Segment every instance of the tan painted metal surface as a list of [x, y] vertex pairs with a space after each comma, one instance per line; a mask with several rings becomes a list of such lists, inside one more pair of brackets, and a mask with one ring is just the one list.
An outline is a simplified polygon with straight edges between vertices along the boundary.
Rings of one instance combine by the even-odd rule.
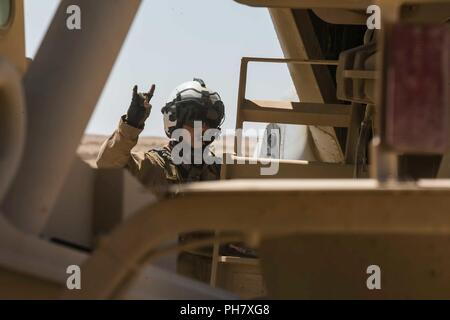
[[[354, 166], [352, 165], [329, 163], [294, 160], [262, 159], [256, 159], [230, 156], [234, 162], [230, 164], [226, 163], [222, 165], [222, 179], [310, 179], [349, 179], [353, 177]], [[279, 166], [276, 174], [272, 176], [261, 175], [262, 169], [271, 166]]]
[[[175, 188], [176, 198], [158, 203], [143, 209], [118, 228], [103, 242], [95, 253], [83, 267], [85, 277], [87, 284], [83, 291], [74, 294], [66, 292], [64, 297], [85, 298], [109, 298], [114, 296], [131, 274], [133, 270], [143, 263], [142, 259], [156, 250], [161, 242], [176, 234], [193, 230], [220, 230], [241, 231], [260, 234], [262, 238], [293, 233], [340, 234], [356, 233], [361, 234], [372, 234], [378, 232], [394, 234], [450, 234], [450, 226], [447, 205], [450, 194], [450, 181], [430, 182], [422, 182], [417, 185], [396, 185], [380, 188], [376, 182], [371, 180], [363, 181], [349, 180], [345, 181], [327, 180], [319, 181], [297, 180], [259, 181], [237, 180], [235, 181], [199, 183]], [[226, 197], [227, 205], [217, 206]], [[436, 208], [431, 212], [427, 209], [431, 207]], [[108, 270], [103, 269], [105, 265], [109, 266]], [[245, 201], [241, 200], [245, 192]], [[167, 224], [168, 219], [173, 223]]]
[[23, 153], [25, 136], [26, 118], [24, 93], [21, 84], [20, 76], [16, 69], [4, 58], [0, 58], [0, 133], [0, 171], [1, 175], [0, 184], [0, 203], [2, 202], [10, 184], [16, 173], [20, 159]]
[[317, 125], [339, 127], [348, 127], [350, 124], [350, 118], [351, 106], [339, 104], [325, 104], [294, 102], [273, 101], [251, 100], [245, 100], [240, 109], [241, 115], [241, 120], [248, 121], [247, 119], [257, 122], [285, 123], [290, 124]]
[[236, 2], [247, 5], [260, 7], [279, 8], [325, 8], [348, 9], [366, 9], [372, 2], [369, 0], [344, 0], [340, 1], [330, 0], [235, 0]]
[[[44, 228], [59, 191], [69, 170], [77, 148], [90, 117], [99, 97], [139, 6], [140, 0], [124, 0], [116, 1], [114, 6], [107, 0], [92, 1], [88, 0], [69, 1], [63, 0], [60, 5], [39, 50], [24, 79], [24, 84], [27, 104], [28, 122], [25, 151], [26, 156], [22, 158], [17, 176], [10, 190], [3, 207], [6, 215], [13, 223], [25, 231], [37, 234]], [[82, 33], [66, 29], [66, 7], [77, 4], [84, 8]], [[40, 181], [46, 181], [45, 188], [39, 187]]]
[[[176, 237], [179, 233], [200, 229], [242, 231], [261, 244], [264, 268], [271, 293], [278, 297], [327, 297], [342, 298], [343, 294], [365, 293], [348, 287], [332, 273], [327, 278], [324, 267], [330, 260], [349, 259], [345, 267], [360, 266], [354, 257], [366, 258], [364, 250], [368, 248], [397, 272], [402, 268], [390, 256], [401, 252], [406, 262], [418, 262], [409, 269], [420, 275], [425, 261], [437, 260], [436, 268], [421, 278], [411, 295], [428, 297], [425, 289], [438, 288], [436, 293], [448, 297], [448, 262], [445, 258], [450, 229], [448, 202], [450, 195], [450, 180], [421, 181], [417, 184], [393, 184], [381, 185], [372, 180], [327, 180], [319, 181], [290, 179], [286, 180], [238, 180], [195, 184], [175, 187], [166, 200], [145, 206], [101, 241], [98, 249], [83, 267], [83, 291], [75, 293], [64, 292], [64, 297], [99, 298], [123, 297], [123, 291], [136, 271], [167, 248], [161, 250], [161, 244]], [[81, 264], [86, 256], [35, 237], [45, 225], [71, 165], [79, 140], [139, 5], [139, 0], [117, 1], [114, 7], [106, 0], [63, 1], [41, 48], [24, 81], [30, 119], [27, 136], [26, 156], [20, 164], [20, 172], [7, 200], [6, 206], [8, 218], [31, 235], [26, 235], [12, 226], [0, 215], [0, 281], [12, 290], [0, 289], [0, 297], [52, 298], [59, 294], [65, 279], [65, 267], [69, 264]], [[306, 10], [294, 11], [290, 8], [316, 8], [316, 13], [331, 20], [361, 22], [361, 14], [370, 3], [366, 1], [346, 0], [341, 1], [297, 0], [239, 0], [243, 4], [271, 7], [270, 13], [285, 56], [291, 60], [286, 61], [302, 104], [245, 100], [245, 91], [239, 93], [244, 118], [251, 118], [261, 121], [287, 121], [288, 110], [298, 112], [297, 123], [322, 124], [327, 127], [311, 127], [321, 161], [342, 162], [343, 156], [332, 127], [358, 123], [357, 106], [336, 105], [334, 82], [327, 67], [308, 64], [294, 64], [292, 59], [321, 62], [322, 54]], [[1, 175], [0, 200], [17, 168], [23, 147], [24, 127], [24, 104], [19, 75], [26, 69], [22, 0], [14, 0], [14, 16], [10, 29], [0, 30], [0, 85], [2, 104], [9, 107], [0, 111], [0, 144], [7, 147], [0, 151], [7, 156], [0, 166]], [[353, 166], [349, 165], [280, 161], [281, 174], [277, 178], [346, 178], [351, 176]], [[403, 13], [399, 8], [404, 1], [377, 1], [387, 9], [386, 21], [445, 21], [448, 0], [419, 1], [431, 5]], [[65, 6], [80, 3], [87, 7], [84, 22], [89, 25], [89, 32], [69, 34], [65, 28]], [[224, 178], [250, 178], [258, 175], [259, 165], [225, 165]], [[291, 276], [300, 270], [312, 276], [308, 280], [309, 289], [300, 294]], [[111, 230], [121, 219], [102, 216], [97, 221], [99, 234]], [[375, 78], [370, 72], [348, 70], [347, 77]], [[399, 282], [391, 297], [403, 296], [408, 284]], [[329, 16], [330, 8], [345, 10], [345, 17]], [[335, 253], [323, 258], [320, 248], [336, 248]], [[342, 294], [326, 290], [330, 284], [343, 287]], [[448, 159], [444, 158], [441, 174], [448, 177]], [[298, 246], [291, 250], [282, 244], [298, 241]], [[96, 210], [107, 212], [109, 207], [97, 203]], [[281, 250], [272, 240], [281, 236]], [[47, 182], [42, 189], [31, 182]], [[255, 113], [255, 108], [265, 108], [267, 113]], [[103, 26], [105, 16], [114, 23]], [[354, 273], [348, 271], [343, 278], [352, 277]], [[276, 63], [280, 59], [259, 59]], [[87, 235], [84, 241], [89, 245], [92, 239]], [[307, 264], [298, 257], [311, 259]], [[435, 16], [436, 5], [442, 10]], [[66, 109], [77, 110], [76, 116]], [[348, 154], [356, 147], [349, 145]], [[354, 16], [348, 10], [356, 10]]]
[[25, 54], [25, 26], [24, 21], [23, 0], [12, 0], [11, 13], [9, 21], [5, 26], [0, 28], [0, 56], [6, 59], [17, 68], [20, 73], [23, 74], [27, 67], [27, 60]]

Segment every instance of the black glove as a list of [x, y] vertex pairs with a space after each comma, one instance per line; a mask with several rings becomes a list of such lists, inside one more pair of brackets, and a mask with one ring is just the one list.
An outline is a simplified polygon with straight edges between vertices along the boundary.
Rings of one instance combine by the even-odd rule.
[[155, 85], [152, 86], [149, 92], [144, 94], [138, 92], [138, 87], [134, 85], [133, 91], [133, 95], [131, 103], [126, 116], [126, 123], [136, 128], [143, 129], [146, 119], [149, 117], [151, 109], [150, 101], [153, 96], [155, 89]]

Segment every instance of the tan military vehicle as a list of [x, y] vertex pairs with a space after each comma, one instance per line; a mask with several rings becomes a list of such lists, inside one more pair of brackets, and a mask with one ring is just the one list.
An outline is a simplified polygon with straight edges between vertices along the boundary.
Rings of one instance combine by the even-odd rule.
[[[423, 0], [238, 0], [243, 5], [268, 8], [285, 57], [243, 57], [241, 63], [236, 128], [243, 128], [247, 122], [270, 123], [263, 140], [249, 156], [239, 135], [228, 162], [222, 165], [221, 181], [181, 185], [156, 193], [145, 189], [124, 170], [99, 170], [79, 158], [76, 153], [87, 124], [139, 6], [140, 0], [95, 0], [62, 0], [34, 61], [25, 58], [23, 0], [0, 0], [0, 269], [0, 298], [174, 299], [281, 298], [309, 299], [314, 298], [450, 298], [450, 191], [449, 124], [450, 43], [450, 0]], [[301, 102], [250, 100], [246, 98], [247, 68], [250, 63], [286, 63]], [[176, 252], [207, 245], [215, 247], [209, 267], [203, 270], [206, 282], [200, 282], [174, 273]], [[219, 243], [242, 241], [258, 251], [258, 259], [219, 255]], [[70, 32], [66, 26], [68, 5], [83, 7], [83, 32]], [[176, 241], [180, 233], [213, 229], [211, 238], [181, 244]], [[81, 290], [70, 288], [71, 274], [81, 270]], [[275, 175], [260, 174], [274, 164], [278, 169]]]

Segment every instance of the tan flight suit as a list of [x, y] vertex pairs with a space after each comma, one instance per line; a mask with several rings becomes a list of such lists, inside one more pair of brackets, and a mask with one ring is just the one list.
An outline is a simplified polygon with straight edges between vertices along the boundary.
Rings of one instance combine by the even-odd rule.
[[[108, 140], [105, 141], [100, 150], [96, 163], [99, 168], [126, 168], [144, 185], [152, 189], [156, 189], [169, 184], [182, 183], [196, 181], [218, 180], [220, 176], [220, 165], [215, 165], [191, 166], [179, 165], [175, 165], [171, 158], [171, 144], [162, 148], [150, 150], [144, 153], [137, 153], [131, 152], [132, 148], [137, 144], [138, 137], [142, 130], [131, 126], [125, 123], [123, 116], [117, 129]], [[195, 278], [202, 281], [208, 282], [211, 268], [211, 248], [202, 248], [198, 250], [181, 253], [178, 258], [178, 273]], [[199, 238], [206, 236], [211, 236], [210, 232], [198, 232], [180, 236], [180, 241], [185, 241], [194, 237]]]
[[145, 153], [132, 153], [131, 150], [137, 143], [138, 137], [142, 130], [131, 126], [125, 123], [122, 116], [118, 128], [109, 139], [105, 141], [101, 148], [96, 162], [99, 168], [126, 168], [144, 185], [150, 188], [158, 188], [163, 185], [199, 181], [216, 180], [220, 178], [220, 165], [204, 165], [200, 167], [176, 165], [172, 162], [171, 155], [171, 148], [170, 144], [162, 148], [149, 150]]

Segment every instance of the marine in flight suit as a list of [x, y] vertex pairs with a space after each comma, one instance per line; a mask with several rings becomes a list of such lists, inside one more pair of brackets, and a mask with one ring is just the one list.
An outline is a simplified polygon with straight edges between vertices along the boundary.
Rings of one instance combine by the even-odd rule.
[[[151, 189], [157, 189], [172, 184], [200, 181], [216, 180], [220, 178], [220, 165], [214, 164], [193, 164], [187, 163], [175, 164], [172, 157], [172, 149], [179, 142], [172, 140], [164, 147], [150, 150], [144, 153], [131, 152], [138, 142], [139, 135], [143, 131], [146, 119], [150, 116], [151, 107], [150, 102], [155, 89], [154, 84], [148, 93], [138, 93], [137, 85], [134, 87], [132, 101], [126, 115], [122, 116], [117, 129], [102, 145], [96, 163], [99, 168], [126, 168], [145, 186]], [[207, 128], [218, 128], [224, 119], [224, 107], [219, 95], [207, 88], [203, 81], [198, 78], [177, 87], [162, 110], [165, 121], [165, 131], [170, 139], [175, 129], [190, 127], [193, 121], [201, 121], [205, 123]], [[179, 273], [208, 283], [211, 266], [211, 247], [179, 253], [177, 267]], [[180, 242], [211, 236], [211, 232], [195, 232], [187, 234], [180, 235]], [[209, 148], [208, 144], [203, 148]]]

